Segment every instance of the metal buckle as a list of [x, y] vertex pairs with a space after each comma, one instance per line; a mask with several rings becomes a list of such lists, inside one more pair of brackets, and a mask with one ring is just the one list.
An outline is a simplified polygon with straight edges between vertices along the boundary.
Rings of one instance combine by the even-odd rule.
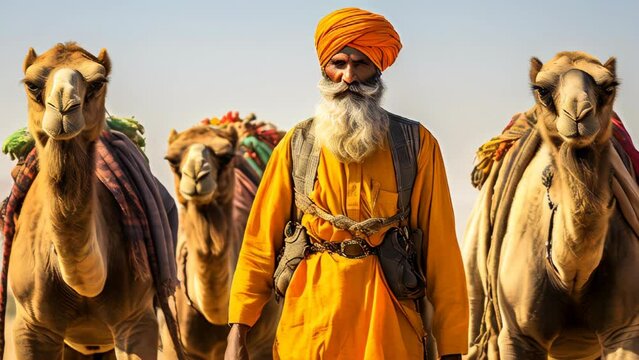
[[350, 240], [343, 240], [340, 244], [341, 255], [350, 259], [358, 259], [366, 257], [368, 255], [368, 251], [366, 249], [362, 244], [362, 240], [356, 239], [348, 239]]

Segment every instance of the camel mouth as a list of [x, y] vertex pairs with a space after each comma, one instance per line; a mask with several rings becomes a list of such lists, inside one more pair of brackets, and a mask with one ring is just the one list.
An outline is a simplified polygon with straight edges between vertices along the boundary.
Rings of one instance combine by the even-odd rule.
[[199, 190], [201, 191], [193, 190], [181, 190], [180, 193], [185, 197], [196, 198], [201, 197], [205, 197], [213, 194], [215, 192], [212, 190], [203, 190], [205, 191]]
[[601, 128], [600, 124], [595, 116], [590, 116], [580, 121], [575, 121], [569, 117], [559, 116], [556, 123], [558, 134], [568, 143], [579, 145], [588, 145], [594, 141]]
[[42, 130], [47, 136], [53, 140], [59, 141], [63, 141], [72, 139], [79, 135], [85, 128], [85, 122], [83, 117], [77, 111], [75, 114], [62, 116], [58, 113], [50, 113], [46, 112], [42, 122]]
[[184, 174], [180, 182], [179, 191], [183, 198], [188, 201], [192, 201], [200, 203], [210, 201], [213, 197], [217, 189], [217, 184], [211, 176], [198, 177], [198, 180], [194, 180]]
[[79, 129], [71, 132], [57, 133], [53, 133], [49, 131], [46, 130], [48, 129], [43, 129], [45, 133], [51, 140], [58, 141], [66, 141], [71, 140], [76, 137], [81, 133], [82, 129]]
[[214, 196], [214, 192], [213, 191], [204, 193], [188, 193], [181, 191], [180, 192], [180, 193], [185, 200], [196, 204], [207, 204], [211, 202]]

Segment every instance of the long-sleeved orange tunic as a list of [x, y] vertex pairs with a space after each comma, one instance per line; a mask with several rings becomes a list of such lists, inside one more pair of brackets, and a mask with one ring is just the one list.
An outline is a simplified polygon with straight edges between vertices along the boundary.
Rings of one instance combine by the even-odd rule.
[[[336, 254], [323, 252], [313, 254], [301, 262], [294, 274], [287, 292], [274, 346], [274, 358], [291, 359], [419, 359], [423, 357], [422, 339], [424, 332], [420, 317], [411, 301], [397, 301], [388, 290], [377, 256], [370, 256], [360, 259], [348, 259]], [[437, 141], [424, 127], [420, 126], [421, 149], [418, 158], [418, 169], [411, 200], [410, 227], [422, 229], [427, 247], [426, 273], [428, 298], [434, 305], [433, 330], [440, 354], [467, 353], [468, 304], [464, 271], [455, 232], [453, 212], [443, 161]], [[293, 191], [290, 142], [292, 132], [288, 132], [274, 151], [265, 172], [250, 214], [238, 263], [232, 285], [228, 323], [254, 324], [271, 295], [276, 257], [283, 243], [283, 230], [290, 217]], [[335, 215], [344, 214], [357, 221], [372, 217], [389, 217], [397, 212], [397, 193], [391, 153], [387, 146], [373, 154], [362, 163], [343, 164], [328, 151], [322, 148], [314, 191], [309, 195], [315, 203]], [[352, 237], [348, 232], [334, 228], [330, 223], [307, 214], [302, 217], [302, 223], [313, 238], [337, 242]], [[371, 245], [378, 246], [384, 236], [382, 231], [368, 239]]]

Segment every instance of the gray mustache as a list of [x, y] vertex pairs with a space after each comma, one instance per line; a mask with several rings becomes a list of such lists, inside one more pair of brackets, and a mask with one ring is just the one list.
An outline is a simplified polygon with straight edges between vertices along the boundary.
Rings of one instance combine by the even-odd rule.
[[377, 78], [364, 84], [360, 82], [348, 84], [344, 82], [334, 83], [330, 79], [322, 78], [318, 85], [320, 91], [324, 96], [339, 97], [340, 95], [355, 94], [365, 97], [378, 97], [383, 90], [383, 84], [380, 79]]

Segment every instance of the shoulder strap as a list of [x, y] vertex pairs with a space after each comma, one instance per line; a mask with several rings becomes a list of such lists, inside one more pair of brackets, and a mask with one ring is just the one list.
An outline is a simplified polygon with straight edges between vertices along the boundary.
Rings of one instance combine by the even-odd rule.
[[[320, 147], [315, 140], [313, 123], [313, 119], [311, 118], [300, 123], [295, 127], [291, 142], [292, 166], [292, 174], [295, 191], [293, 193], [300, 192], [307, 196], [312, 192], [317, 172], [317, 168], [319, 164]], [[302, 213], [300, 209], [296, 207], [297, 211], [291, 213], [297, 214], [297, 219], [301, 220]]]
[[[389, 118], [389, 145], [392, 155], [398, 194], [398, 209], [400, 213], [408, 214], [410, 210], [410, 199], [417, 170], [417, 158], [420, 146], [419, 131], [419, 123], [388, 112]], [[302, 122], [295, 127], [291, 140], [292, 160], [292, 173], [295, 191], [307, 196], [312, 192], [319, 163], [320, 146], [315, 140], [312, 118]], [[298, 207], [296, 214], [300, 220], [302, 212]]]
[[398, 209], [401, 213], [408, 214], [410, 211], [410, 200], [415, 179], [417, 172], [417, 159], [420, 147], [419, 128], [419, 123], [415, 121], [404, 118], [394, 114], [388, 113], [390, 121], [389, 134], [389, 145], [392, 155], [398, 194]]

